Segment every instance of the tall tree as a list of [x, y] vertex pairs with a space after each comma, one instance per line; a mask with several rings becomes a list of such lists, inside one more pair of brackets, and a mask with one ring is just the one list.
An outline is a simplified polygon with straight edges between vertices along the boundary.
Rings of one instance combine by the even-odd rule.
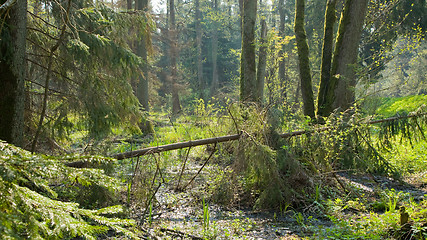
[[170, 66], [171, 70], [172, 98], [172, 113], [177, 114], [181, 111], [181, 107], [178, 90], [179, 89], [177, 79], [177, 69], [178, 41], [176, 25], [175, 8], [174, 0], [169, 0], [169, 23], [170, 25], [169, 29], [170, 39]]
[[26, 61], [26, 44], [27, 4], [27, 0], [11, 1], [0, 0], [0, 5], [2, 9], [0, 9], [1, 24], [0, 47], [0, 138], [1, 139], [18, 146], [23, 146], [24, 116], [25, 93]]
[[317, 101], [318, 106], [317, 109], [317, 115], [325, 117], [330, 113], [331, 109], [326, 109], [326, 93], [330, 85], [331, 71], [333, 48], [334, 26], [336, 19], [336, 0], [328, 0], [325, 15], [324, 33], [322, 54], [321, 77]]
[[219, 83], [218, 76], [218, 66], [217, 62], [218, 54], [218, 24], [217, 20], [218, 8], [218, 0], [212, 0], [212, 7], [214, 14], [213, 22], [212, 41], [212, 78], [211, 91], [211, 95], [214, 95], [218, 88]]
[[255, 48], [255, 26], [257, 11], [257, 1], [253, 0], [243, 0], [242, 31], [242, 42], [241, 61], [240, 84], [240, 100], [243, 102], [256, 102], [260, 100], [256, 97], [257, 93], [256, 86], [257, 88], [256, 77]]
[[261, 22], [260, 46], [259, 49], [258, 66], [257, 75], [257, 87], [256, 85], [257, 94], [256, 92], [257, 102], [261, 103], [263, 102], [264, 94], [264, 86], [266, 74], [267, 58], [267, 46], [268, 42], [267, 37], [267, 25], [265, 19], [262, 19]]
[[304, 0], [296, 0], [295, 18], [295, 22], [294, 27], [298, 52], [299, 70], [300, 79], [303, 104], [304, 114], [314, 119], [315, 115], [314, 108], [314, 103], [312, 85], [311, 73], [309, 59], [309, 49], [305, 30], [304, 26], [305, 2]]
[[200, 4], [200, 0], [195, 0], [195, 16], [196, 34], [196, 38], [197, 58], [197, 70], [198, 86], [201, 94], [200, 98], [204, 98], [203, 94], [204, 86], [203, 72], [202, 53], [202, 34], [201, 21]]
[[[278, 73], [279, 81], [281, 84], [283, 91], [283, 100], [286, 100], [287, 96], [286, 85], [286, 61], [284, 57], [280, 59], [279, 65], [279, 69]], [[280, 0], [278, 1], [279, 7], [278, 7], [280, 19], [279, 22], [279, 33], [282, 38], [285, 38], [285, 17], [286, 19], [285, 10], [285, 0]], [[285, 44], [284, 46], [283, 44], [280, 52], [280, 56], [284, 56], [285, 52]]]
[[355, 67], [357, 62], [358, 50], [363, 25], [369, 0], [346, 0], [340, 21], [336, 44], [331, 69], [331, 77], [327, 88], [325, 88], [322, 104], [321, 112], [323, 116], [327, 116], [335, 109], [340, 109], [343, 111], [351, 107], [355, 99], [356, 74]]
[[[141, 72], [137, 86], [137, 97], [139, 101], [142, 106], [144, 111], [149, 111], [149, 84], [148, 75], [149, 71], [148, 64], [148, 53], [147, 48], [150, 43], [148, 34], [146, 34], [137, 42], [137, 55], [141, 57], [142, 61], [141, 66]], [[142, 11], [146, 14], [148, 10], [148, 0], [137, 0], [137, 5], [138, 9], [136, 10]]]

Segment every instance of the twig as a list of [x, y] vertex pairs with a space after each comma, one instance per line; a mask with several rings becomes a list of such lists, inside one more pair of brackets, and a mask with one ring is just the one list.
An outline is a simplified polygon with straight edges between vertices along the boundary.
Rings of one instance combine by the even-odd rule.
[[203, 240], [203, 238], [188, 234], [189, 233], [186, 233], [176, 230], [164, 228], [161, 228], [160, 231], [166, 233], [168, 233], [175, 236], [185, 237], [190, 238], [194, 240]]
[[52, 69], [53, 61], [53, 57], [54, 53], [65, 39], [65, 34], [68, 21], [69, 23], [68, 15], [70, 11], [71, 5], [71, 0], [69, 0], [68, 3], [67, 8], [65, 12], [66, 16], [66, 19], [63, 24], [59, 38], [55, 45], [50, 49], [49, 59], [47, 73], [46, 72], [45, 88], [43, 104], [38, 126], [31, 148], [31, 152], [34, 153], [35, 151], [39, 135], [40, 135], [45, 113], [46, 113], [47, 105], [47, 101], [49, 89], [49, 85], [50, 77]]
[[186, 157], [183, 163], [179, 177], [177, 185], [175, 189], [175, 191], [178, 191], [179, 190], [179, 186], [181, 181], [182, 175], [185, 169], [186, 163], [188, 159], [189, 154], [191, 149], [191, 147], [189, 147], [187, 151]]
[[199, 170], [185, 186], [183, 189], [184, 190], [189, 186], [200, 173], [205, 166], [211, 158], [216, 151], [217, 144], [215, 142], [214, 148], [209, 156]]

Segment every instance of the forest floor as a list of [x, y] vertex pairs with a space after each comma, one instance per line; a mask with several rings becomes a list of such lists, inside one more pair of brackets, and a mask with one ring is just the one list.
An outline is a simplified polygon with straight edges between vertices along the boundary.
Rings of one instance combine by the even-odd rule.
[[[148, 235], [152, 239], [189, 239], [310, 239], [320, 229], [333, 228], [334, 224], [324, 211], [319, 211], [320, 204], [315, 203], [295, 209], [288, 207], [279, 211], [255, 211], [249, 207], [236, 204], [226, 207], [206, 201], [206, 205], [202, 199], [206, 191], [206, 184], [203, 173], [197, 177], [197, 183], [185, 191], [175, 191], [176, 183], [172, 181], [162, 186], [156, 195], [157, 204], [153, 210], [149, 220], [142, 221]], [[423, 200], [427, 194], [427, 172], [421, 173], [397, 180], [388, 177], [365, 174], [352, 175], [344, 172], [338, 174], [338, 178], [346, 185], [351, 192], [358, 196], [366, 202], [379, 202], [381, 197], [379, 193], [393, 189], [397, 193], [410, 197], [417, 202]], [[362, 215], [367, 212], [356, 207], [348, 206], [345, 211], [349, 218], [358, 215]], [[193, 175], [200, 166], [193, 165], [193, 170], [189, 170], [186, 174]], [[134, 218], [138, 219], [144, 214], [136, 209]], [[384, 211], [379, 209], [378, 214]], [[244, 203], [244, 198], [239, 201]], [[169, 174], [176, 174], [176, 171]]]

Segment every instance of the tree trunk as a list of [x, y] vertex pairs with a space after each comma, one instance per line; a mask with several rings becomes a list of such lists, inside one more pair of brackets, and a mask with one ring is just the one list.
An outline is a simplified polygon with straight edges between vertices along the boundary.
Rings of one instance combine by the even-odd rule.
[[322, 54], [321, 73], [321, 77], [317, 101], [317, 116], [325, 117], [329, 115], [332, 109], [326, 107], [326, 95], [327, 91], [330, 86], [331, 70], [332, 60], [333, 46], [334, 26], [336, 19], [336, 6], [337, 0], [328, 0], [326, 10], [325, 16], [324, 33], [323, 45]]
[[[27, 0], [20, 0], [10, 7], [10, 12], [6, 11], [1, 16], [0, 22], [2, 26], [0, 35], [1, 39], [0, 46], [0, 104], [0, 139], [21, 147], [23, 146], [25, 93], [26, 61], [26, 40], [27, 4]], [[4, 4], [6, 0], [1, 0], [0, 3]], [[4, 14], [9, 14], [5, 18]], [[6, 36], [9, 36], [9, 40], [7, 40]]]
[[332, 63], [330, 83], [324, 95], [325, 97], [323, 115], [328, 115], [335, 109], [339, 109], [343, 111], [351, 107], [355, 99], [355, 93], [354, 89], [356, 84], [356, 79], [355, 66], [357, 62], [358, 49], [363, 25], [366, 14], [368, 0], [346, 0], [343, 12], [341, 16], [334, 54]]
[[255, 51], [255, 27], [257, 7], [257, 1], [253, 0], [243, 0], [243, 15], [242, 44], [241, 61], [240, 84], [240, 100], [243, 102], [256, 102], [259, 100], [256, 96], [256, 89], [257, 85], [256, 80], [256, 74]]
[[[287, 101], [287, 89], [286, 68], [286, 61], [284, 57], [285, 53], [285, 47], [283, 44], [280, 52], [280, 56], [282, 56], [282, 58], [279, 63], [279, 68], [278, 75], [281, 88], [283, 93], [281, 97], [283, 101]], [[284, 0], [279, 0], [279, 13], [280, 17], [279, 30], [279, 34], [284, 40], [285, 36], [285, 5]]]
[[[139, 80], [137, 84], [137, 97], [144, 111], [149, 111], [149, 91], [148, 70], [149, 72], [148, 65], [147, 43], [146, 39], [150, 36], [142, 36], [142, 38], [137, 44], [137, 53], [142, 59], [141, 70], [142, 74], [140, 75]], [[137, 4], [138, 8], [137, 10], [144, 11], [148, 11], [148, 0], [137, 0]]]
[[257, 86], [256, 88], [258, 92], [257, 93], [257, 102], [261, 103], [263, 102], [264, 94], [264, 85], [266, 73], [267, 57], [267, 46], [268, 42], [267, 37], [267, 28], [265, 19], [261, 19], [261, 24], [260, 45], [259, 52], [258, 68], [257, 75]]
[[243, 33], [243, 10], [244, 12], [243, 8], [244, 0], [238, 0], [239, 5], [240, 15], [239, 22], [240, 20], [239, 26], [241, 36]]
[[200, 0], [195, 0], [195, 14], [196, 30], [197, 60], [197, 72], [198, 82], [200, 93], [200, 98], [204, 99], [204, 90], [205, 86], [203, 78], [203, 74], [202, 53], [202, 34], [201, 23], [200, 4]]
[[170, 22], [170, 49], [171, 71], [172, 93], [172, 114], [176, 115], [177, 114], [181, 111], [181, 107], [178, 90], [179, 89], [177, 79], [177, 53], [178, 55], [177, 42], [178, 40], [177, 35], [175, 15], [175, 9], [174, 0], [169, 0]]
[[[213, 23], [212, 44], [212, 64], [213, 72], [212, 77], [211, 92], [211, 96], [215, 94], [218, 88], [219, 83], [218, 76], [217, 62], [218, 46], [218, 24], [216, 20], [215, 19]], [[213, 3], [213, 10], [216, 14], [218, 11], [218, 4], [217, 0], [213, 0], [212, 5]]]
[[314, 103], [312, 87], [311, 73], [309, 59], [309, 49], [306, 34], [304, 27], [305, 1], [303, 0], [296, 0], [295, 19], [295, 23], [294, 27], [298, 52], [299, 70], [303, 103], [304, 114], [309, 117], [314, 118], [315, 117], [314, 108]]

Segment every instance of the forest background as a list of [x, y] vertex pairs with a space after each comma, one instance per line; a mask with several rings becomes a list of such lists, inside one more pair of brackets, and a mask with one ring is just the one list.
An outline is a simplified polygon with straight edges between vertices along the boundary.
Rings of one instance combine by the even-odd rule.
[[[44, 0], [40, 1], [1, 0], [0, 133], [2, 156], [1, 165], [2, 213], [0, 217], [4, 236], [35, 236], [44, 238], [52, 234], [69, 237], [84, 236], [90, 238], [112, 229], [137, 238], [132, 221], [118, 218], [123, 207], [100, 208], [125, 201], [131, 212], [140, 207], [146, 210], [139, 221], [145, 221], [153, 206], [162, 206], [158, 192], [161, 187], [184, 191], [202, 171], [211, 181], [204, 190], [209, 201], [229, 206], [237, 203], [260, 209], [283, 209], [286, 205], [298, 209], [307, 203], [307, 196], [324, 206], [332, 195], [350, 191], [334, 172], [339, 171], [378, 174], [398, 178], [425, 171], [425, 108], [427, 88], [426, 1], [422, 0], [352, 0], [305, 1], [299, 0], [250, 1], [246, 0], [174, 0], [151, 2], [147, 0], [125, 1]], [[117, 160], [121, 153], [145, 147], [223, 136], [237, 133], [239, 141], [219, 144], [215, 139], [204, 148], [191, 147], [168, 153], [148, 153], [143, 164], [139, 156]], [[194, 178], [184, 175], [193, 161], [206, 160]], [[45, 212], [45, 200], [56, 207]], [[208, 161], [212, 161], [208, 174], [203, 170]], [[406, 158], [397, 152], [406, 148]], [[68, 219], [55, 217], [66, 212]], [[36, 152], [58, 156], [49, 158]], [[100, 155], [113, 157], [85, 157], [88, 155]], [[24, 151], [4, 142], [29, 150]]]

